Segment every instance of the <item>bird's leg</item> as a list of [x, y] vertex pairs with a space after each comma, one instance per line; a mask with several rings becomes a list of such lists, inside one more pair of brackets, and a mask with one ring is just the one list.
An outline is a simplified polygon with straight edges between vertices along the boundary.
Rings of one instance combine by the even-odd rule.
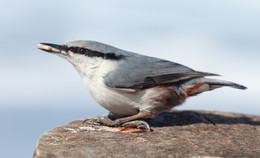
[[114, 127], [118, 127], [122, 126], [125, 127], [129, 127], [144, 128], [150, 130], [150, 127], [148, 123], [144, 121], [137, 119], [145, 119], [153, 117], [151, 112], [144, 111], [140, 111], [138, 114], [121, 118], [119, 118], [115, 120], [111, 120], [108, 116], [104, 116], [97, 120], [97, 121], [100, 125], [104, 125]]

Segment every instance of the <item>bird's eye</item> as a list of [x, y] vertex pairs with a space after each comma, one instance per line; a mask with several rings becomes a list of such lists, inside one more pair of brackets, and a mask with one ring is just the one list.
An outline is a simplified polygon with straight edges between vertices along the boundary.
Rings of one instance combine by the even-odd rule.
[[79, 51], [79, 53], [84, 54], [86, 51], [86, 49], [84, 48], [80, 48]]

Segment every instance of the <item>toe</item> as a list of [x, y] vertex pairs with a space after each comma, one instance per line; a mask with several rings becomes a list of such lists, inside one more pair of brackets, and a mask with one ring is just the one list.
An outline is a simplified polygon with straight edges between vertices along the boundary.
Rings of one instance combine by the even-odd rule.
[[92, 118], [88, 119], [86, 119], [83, 121], [83, 125], [89, 124], [92, 125], [100, 125], [98, 119]]
[[103, 125], [113, 127], [117, 127], [121, 125], [121, 123], [120, 122], [116, 120], [114, 121], [110, 119], [106, 116], [103, 116], [99, 118], [97, 122], [101, 125]]
[[122, 125], [124, 127], [130, 127], [134, 128], [143, 129], [149, 131], [151, 131], [150, 125], [146, 122], [141, 120], [137, 120], [135, 121], [127, 122]]

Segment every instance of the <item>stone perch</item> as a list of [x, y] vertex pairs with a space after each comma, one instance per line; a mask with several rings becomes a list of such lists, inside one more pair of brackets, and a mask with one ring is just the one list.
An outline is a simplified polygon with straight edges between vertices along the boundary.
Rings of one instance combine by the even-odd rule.
[[140, 133], [140, 131], [129, 128], [109, 127], [85, 124], [83, 124], [84, 119], [74, 121], [50, 130], [43, 134], [39, 139], [35, 148], [34, 158], [81, 158], [92, 157], [90, 158], [114, 157], [118, 158], [125, 157], [129, 158], [144, 157], [155, 158], [160, 157], [171, 158], [194, 157], [246, 157], [255, 158], [260, 157], [260, 116], [254, 116], [241, 114], [213, 111], [182, 111], [180, 112], [164, 113], [152, 120], [148, 120], [153, 131]]

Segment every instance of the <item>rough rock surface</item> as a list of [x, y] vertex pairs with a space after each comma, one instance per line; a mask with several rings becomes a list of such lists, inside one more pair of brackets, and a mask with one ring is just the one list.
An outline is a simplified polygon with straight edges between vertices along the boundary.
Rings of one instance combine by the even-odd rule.
[[84, 119], [73, 121], [67, 124], [48, 131], [40, 137], [37, 143], [34, 154], [34, 158], [62, 158], [66, 157], [81, 158], [89, 157], [93, 158], [98, 157], [128, 157], [132, 158], [141, 157], [164, 157], [168, 158], [195, 157], [202, 157], [206, 156], [213, 157], [260, 157], [260, 116], [255, 116], [231, 113], [211, 111], [183, 111], [181, 112], [164, 113], [155, 119], [149, 121], [153, 130], [152, 132], [136, 133], [132, 133], [131, 129], [127, 130], [122, 128], [116, 128], [101, 126], [87, 124], [83, 125]]

